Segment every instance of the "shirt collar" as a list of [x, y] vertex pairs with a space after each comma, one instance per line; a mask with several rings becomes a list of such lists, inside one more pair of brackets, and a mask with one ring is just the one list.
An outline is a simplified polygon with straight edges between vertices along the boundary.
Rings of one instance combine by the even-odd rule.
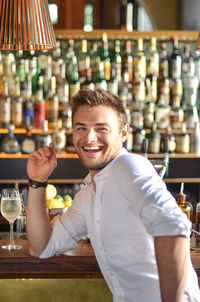
[[[120, 152], [109, 164], [98, 173], [94, 176], [94, 182], [99, 181], [103, 179], [107, 176], [109, 170], [112, 164], [117, 158], [123, 154], [127, 154], [129, 152], [123, 147], [120, 151]], [[93, 181], [89, 173], [85, 178], [84, 181], [85, 184], [91, 184]]]

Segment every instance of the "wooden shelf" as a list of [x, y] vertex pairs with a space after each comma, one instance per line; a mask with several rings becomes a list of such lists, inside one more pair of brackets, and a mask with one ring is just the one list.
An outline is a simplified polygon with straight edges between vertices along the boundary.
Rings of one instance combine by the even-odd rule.
[[82, 30], [70, 29], [71, 30], [62, 29], [58, 29], [60, 30], [55, 30], [55, 34], [57, 39], [75, 39], [73, 40], [80, 39], [97, 40], [102, 39], [102, 37], [103, 33], [107, 33], [108, 39], [109, 40], [117, 40], [115, 39], [124, 40], [137, 40], [139, 37], [147, 40], [151, 39], [152, 36], [154, 36], [159, 40], [171, 40], [174, 35], [178, 35], [179, 39], [179, 41], [196, 41], [198, 36], [198, 31], [194, 31], [172, 30], [165, 30], [143, 31], [137, 31], [135, 30], [131, 32], [127, 32], [126, 30], [108, 30], [110, 29], [95, 30], [91, 32], [86, 32]]

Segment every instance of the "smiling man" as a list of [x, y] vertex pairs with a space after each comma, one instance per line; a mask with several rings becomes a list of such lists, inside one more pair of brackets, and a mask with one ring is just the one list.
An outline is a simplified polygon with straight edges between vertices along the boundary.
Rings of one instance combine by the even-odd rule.
[[29, 242], [29, 251], [34, 256], [45, 258], [73, 248], [77, 246], [77, 242], [83, 235], [88, 234], [101, 270], [113, 295], [113, 301], [134, 302], [199, 302], [200, 298], [197, 277], [190, 260], [189, 249], [190, 223], [180, 209], [151, 164], [147, 159], [139, 155], [128, 153], [123, 147], [129, 130], [124, 109], [118, 97], [105, 90], [80, 90], [71, 101], [73, 125], [73, 140], [75, 148], [82, 162], [88, 169], [89, 173], [85, 179], [85, 186], [76, 195], [71, 207], [65, 214], [58, 216], [50, 223], [46, 213], [45, 198], [45, 188], [49, 177], [56, 166], [56, 156], [53, 144], [48, 147], [41, 148], [30, 154], [27, 167], [27, 171], [29, 178], [29, 191], [27, 213], [27, 227]]

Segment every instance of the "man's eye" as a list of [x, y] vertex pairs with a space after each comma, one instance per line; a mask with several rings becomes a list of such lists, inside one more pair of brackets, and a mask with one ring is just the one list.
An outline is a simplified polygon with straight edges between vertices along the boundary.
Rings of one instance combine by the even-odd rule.
[[102, 127], [97, 129], [99, 130], [97, 131], [106, 132], [108, 131], [107, 128]]
[[86, 129], [83, 127], [77, 127], [76, 130], [78, 131], [82, 131]]

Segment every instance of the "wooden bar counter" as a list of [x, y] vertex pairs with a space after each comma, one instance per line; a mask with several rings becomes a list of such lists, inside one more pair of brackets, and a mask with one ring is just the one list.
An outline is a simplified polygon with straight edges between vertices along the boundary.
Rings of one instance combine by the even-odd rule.
[[[40, 259], [30, 256], [28, 252], [28, 245], [27, 240], [19, 240], [15, 239], [15, 243], [23, 245], [21, 250], [8, 251], [1, 248], [2, 245], [8, 244], [8, 240], [0, 240], [0, 279], [31, 278], [101, 278], [103, 277], [101, 273], [98, 265], [92, 248], [89, 242], [85, 241], [80, 241], [78, 248], [67, 252], [63, 255], [57, 255], [53, 257], [46, 259]], [[200, 278], [200, 249], [196, 250], [191, 250], [191, 256], [192, 262], [197, 273]]]
[[1, 246], [9, 243], [9, 240], [0, 240], [0, 278], [6, 279], [13, 278], [11, 279], [18, 278], [101, 278], [102, 276], [93, 251], [92, 247], [88, 241], [80, 241], [78, 248], [67, 252], [63, 255], [57, 255], [53, 257], [46, 259], [40, 259], [30, 256], [28, 252], [28, 244], [27, 240], [19, 240], [15, 239], [15, 243], [22, 245], [22, 249], [10, 251], [2, 249]]

